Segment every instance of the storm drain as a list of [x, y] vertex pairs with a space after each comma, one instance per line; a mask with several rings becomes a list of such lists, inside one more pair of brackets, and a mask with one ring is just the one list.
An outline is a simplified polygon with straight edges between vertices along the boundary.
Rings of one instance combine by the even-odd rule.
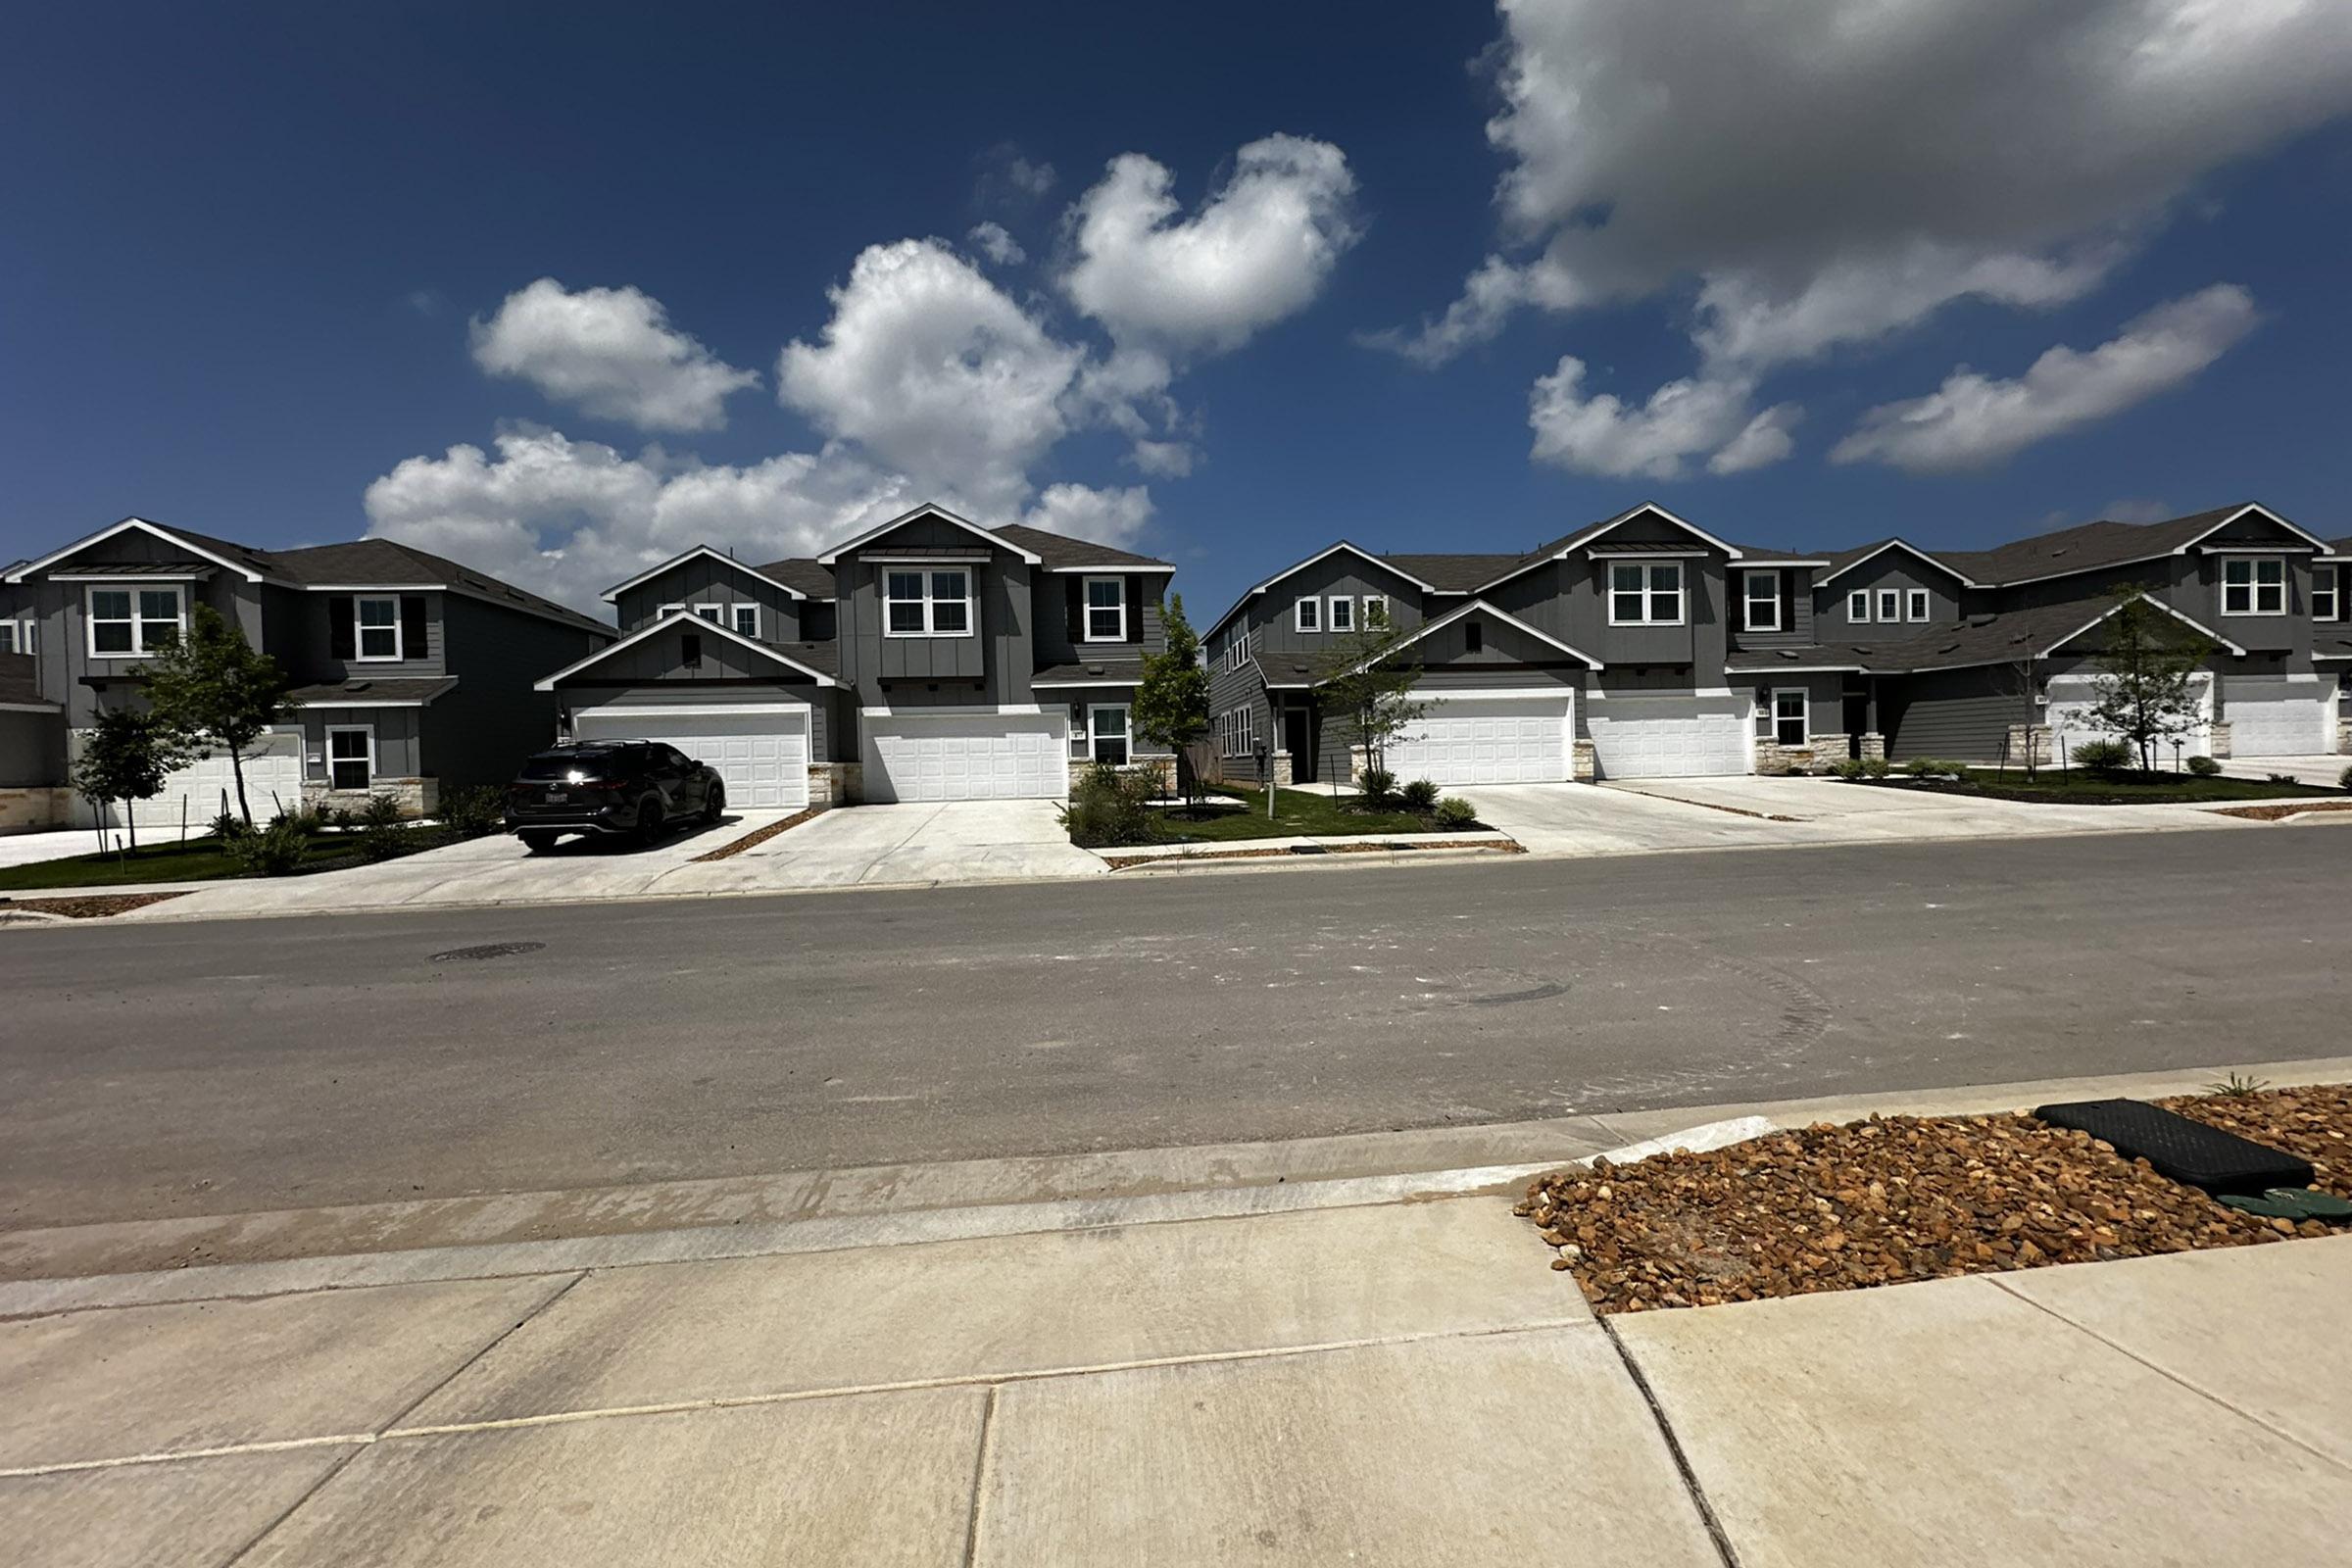
[[433, 955], [430, 961], [437, 962], [460, 960], [483, 960], [529, 954], [544, 949], [545, 943], [525, 941], [480, 945], [451, 950]]

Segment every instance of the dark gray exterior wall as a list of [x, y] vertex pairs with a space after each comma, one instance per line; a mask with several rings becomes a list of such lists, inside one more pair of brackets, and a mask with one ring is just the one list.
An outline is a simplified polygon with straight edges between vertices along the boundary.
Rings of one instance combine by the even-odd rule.
[[1899, 761], [1923, 757], [1985, 762], [1997, 761], [2010, 725], [2027, 723], [2032, 707], [2025, 695], [2001, 689], [2005, 671], [1996, 666], [1881, 678], [1880, 718], [1889, 760]]
[[818, 640], [824, 635], [806, 628], [808, 601], [793, 599], [789, 594], [728, 564], [700, 555], [617, 595], [618, 627], [627, 634], [658, 618], [662, 604], [682, 604], [690, 610], [705, 603], [731, 605], [748, 603], [760, 606], [761, 639], [780, 642]]
[[444, 792], [472, 785], [510, 782], [523, 759], [555, 742], [558, 710], [555, 695], [534, 690], [535, 681], [604, 646], [607, 640], [589, 632], [456, 595], [441, 595], [448, 664], [460, 683], [422, 711], [419, 775], [437, 778]]
[[[1132, 659], [1146, 653], [1163, 653], [1166, 645], [1160, 594], [1168, 574], [1124, 573], [1106, 570], [1088, 574], [1052, 572], [1032, 567], [1035, 596], [1034, 658], [1039, 666], [1110, 659]], [[1125, 596], [1127, 635], [1125, 641], [1090, 641], [1083, 638], [1082, 598], [1088, 577], [1120, 578]]]
[[1730, 612], [1729, 647], [1740, 650], [1764, 650], [1803, 647], [1817, 642], [1813, 583], [1814, 567], [1760, 568], [1776, 575], [1780, 605], [1780, 631], [1750, 630], [1746, 624], [1745, 569], [1734, 564], [1727, 569], [1727, 602]]
[[[437, 676], [451, 671], [445, 618], [452, 596], [441, 590], [403, 594], [357, 594], [297, 591], [264, 585], [265, 624], [271, 639], [267, 645], [297, 684], [325, 684], [357, 679]], [[333, 653], [337, 619], [356, 615], [356, 598], [395, 598], [402, 601], [402, 658], [397, 661], [360, 661], [356, 656], [356, 632], [351, 634], [355, 657], [339, 659]], [[410, 604], [419, 607], [425, 635], [423, 647], [415, 646], [409, 634]]]
[[[1929, 620], [1897, 622], [1891, 635], [1912, 635], [1905, 627], [1956, 624], [1962, 614], [1962, 591], [1956, 579], [1904, 551], [1890, 549], [1820, 586], [1815, 592], [1815, 623], [1820, 639], [1831, 641], [1862, 641], [1890, 635], [1887, 623], [1876, 620], [1877, 592], [1890, 589], [1905, 595], [1900, 606], [1907, 612], [1909, 591], [1925, 588], [1931, 596]], [[1858, 590], [1872, 593], [1872, 620], [1856, 622], [1848, 614], [1849, 596]]]
[[427, 709], [414, 708], [349, 709], [308, 707], [299, 715], [304, 734], [305, 777], [320, 784], [327, 780], [325, 754], [327, 728], [356, 726], [371, 728], [374, 733], [374, 774], [380, 779], [423, 777], [421, 732]]
[[65, 725], [61, 713], [0, 711], [0, 788], [57, 785], [66, 782]]
[[[1035, 613], [1031, 602], [1033, 568], [1008, 548], [939, 518], [926, 516], [913, 519], [845, 555], [835, 564], [842, 680], [861, 706], [1026, 705], [1036, 700], [1030, 682], [1035, 666]], [[883, 575], [892, 569], [930, 570], [961, 568], [973, 574], [977, 614], [974, 635], [958, 637], [891, 637], [884, 635]], [[864, 555], [867, 550], [933, 550], [958, 554], [986, 547], [986, 558], [947, 563], [900, 563]]]
[[[20, 595], [29, 590], [29, 612], [38, 622], [36, 640], [42, 697], [66, 706], [70, 728], [87, 727], [102, 706], [144, 705], [138, 682], [127, 673], [141, 660], [97, 658], [90, 654], [84, 612], [86, 590], [94, 586], [139, 588], [135, 580], [99, 585], [42, 578], [18, 587]], [[251, 644], [266, 649], [262, 587], [224, 569], [219, 569], [198, 582], [150, 582], [144, 586], [179, 588], [186, 594], [191, 616], [197, 605], [208, 605], [243, 630]], [[159, 543], [147, 535], [124, 535], [90, 548], [54, 569], [154, 560]]]

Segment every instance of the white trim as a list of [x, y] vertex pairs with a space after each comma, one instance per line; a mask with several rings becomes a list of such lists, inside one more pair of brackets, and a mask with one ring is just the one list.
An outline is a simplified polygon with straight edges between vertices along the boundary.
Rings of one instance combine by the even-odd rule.
[[248, 582], [264, 582], [264, 574], [220, 556], [172, 533], [168, 528], [136, 516], [132, 516], [9, 572], [5, 580], [16, 584], [49, 564], [133, 528], [141, 529], [219, 565], [236, 572]]
[[898, 528], [925, 515], [935, 516], [981, 538], [996, 548], [1005, 550], [1027, 564], [1043, 564], [1041, 557], [937, 505], [926, 503], [895, 517], [836, 547], [831, 551], [816, 558], [818, 564], [831, 566], [842, 557]]
[[1221, 630], [1250, 600], [1265, 593], [1276, 584], [1335, 554], [1345, 551], [1429, 593], [1451, 593], [1459, 590], [1442, 590], [1361, 548], [1343, 540], [1310, 557], [1295, 563], [1242, 593], [1230, 608], [1211, 622], [1201, 636], [1204, 642]]
[[[1872, 590], [1874, 620], [1880, 624], [1899, 624], [1902, 620], [1902, 589], [1882, 587]], [[1893, 609], [1889, 612], [1888, 606], [1891, 601]]]
[[[1784, 633], [1787, 629], [1782, 612], [1783, 589], [1783, 573], [1780, 568], [1747, 566], [1741, 568], [1741, 628], [1742, 632]], [[1754, 614], [1758, 601], [1753, 591], [1753, 585], [1767, 578], [1770, 582], [1771, 625], [1757, 625]]]
[[1717, 697], [1728, 698], [1740, 695], [1727, 684], [1723, 687], [1680, 689], [1628, 689], [1613, 693], [1596, 686], [1589, 689], [1584, 693], [1588, 701], [1642, 702]]
[[988, 564], [987, 557], [977, 554], [891, 554], [869, 553], [858, 556], [859, 561], [885, 570], [907, 566], [954, 568], [971, 570]]
[[1920, 588], [1903, 589], [1904, 596], [1903, 607], [1905, 621], [1909, 623], [1928, 622], [1933, 620], [1933, 596], [1931, 590]]
[[[2322, 562], [2315, 564], [2310, 594], [2312, 605], [2312, 620], [2318, 624], [2334, 624], [2346, 618], [2343, 599], [2348, 587], [2352, 587], [2352, 572], [2333, 563]], [[2329, 603], [2331, 611], [2326, 614], [2320, 613], [2319, 603], [2324, 594]], [[2323, 572], [2332, 574], [2326, 589], [2321, 586]]]
[[745, 637], [728, 627], [713, 624], [688, 612], [666, 615], [534, 683], [533, 690], [552, 691], [563, 680], [662, 631], [690, 621], [695, 630], [714, 632], [730, 641], [811, 677], [819, 687], [833, 687], [839, 684], [834, 678], [789, 658], [771, 645]]
[[697, 617], [711, 625], [722, 625], [732, 629], [730, 617], [730, 605], [722, 601], [693, 603], [688, 607]]
[[1708, 553], [1702, 550], [1676, 550], [1659, 548], [1651, 549], [1604, 551], [1590, 548], [1585, 553], [1590, 560], [1619, 562], [1706, 560]]
[[1361, 595], [1359, 601], [1359, 613], [1357, 618], [1359, 627], [1368, 624], [1368, 612], [1376, 605], [1380, 608], [1384, 623], [1388, 620], [1389, 613], [1390, 596], [1384, 593]]
[[1776, 663], [1770, 666], [1744, 667], [1727, 667], [1727, 674], [1764, 678], [1788, 673], [1868, 673], [1871, 666], [1858, 663], [1822, 665], [1817, 664]]
[[[1324, 620], [1326, 629], [1333, 635], [1352, 635], [1358, 629], [1355, 601], [1348, 595], [1333, 595], [1326, 598]], [[1339, 623], [1344, 606], [1348, 623], [1344, 628]]]
[[[406, 660], [404, 615], [399, 596], [395, 594], [376, 592], [353, 596], [353, 663], [402, 662]], [[368, 626], [362, 614], [362, 607], [369, 603], [389, 603], [392, 607], [392, 619], [388, 626]], [[371, 629], [379, 631], [390, 630], [392, 634], [392, 653], [369, 655], [366, 650], [366, 633]]]
[[323, 710], [422, 709], [447, 692], [445, 688], [430, 698], [398, 699], [304, 700], [301, 710], [307, 712]]
[[1125, 761], [1107, 765], [1132, 766], [1137, 759], [1137, 744], [1133, 725], [1132, 703], [1090, 704], [1085, 705], [1087, 719], [1087, 745], [1084, 759], [1090, 765], [1098, 762], [1094, 749], [1099, 737], [1095, 716], [1102, 711], [1118, 711], [1126, 715], [1126, 727], [1120, 738], [1125, 744], [1127, 756]]
[[[1294, 631], [1300, 634], [1321, 633], [1324, 629], [1322, 623], [1322, 601], [1319, 596], [1309, 595], [1297, 599], [1294, 608]], [[1312, 626], [1306, 623], [1310, 611], [1315, 621]]]
[[1693, 524], [1654, 503], [1645, 502], [1601, 524], [1588, 533], [1574, 539], [1550, 559], [1565, 560], [1574, 549], [1589, 547], [1594, 540], [1645, 513], [1654, 513], [1724, 553], [1730, 561], [1743, 561], [1743, 554], [1736, 547], [1707, 533]]
[[570, 710], [574, 715], [591, 714], [619, 717], [720, 716], [746, 716], [809, 711], [812, 705], [804, 700], [781, 700], [767, 703], [643, 705], [575, 705]]
[[[1687, 626], [1690, 623], [1689, 574], [1679, 559], [1663, 563], [1674, 570], [1676, 613], [1672, 619], [1655, 618], [1653, 600], [1661, 595], [1650, 583], [1650, 572], [1658, 567], [1649, 559], [1641, 557], [1610, 557], [1603, 591], [1606, 597], [1606, 624], [1612, 627], [1642, 628]], [[1639, 592], [1643, 603], [1641, 618], [1622, 618], [1618, 613], [1616, 599], [1621, 592]], [[1642, 574], [1640, 590], [1619, 590], [1616, 585], [1616, 570], [1621, 565], [1633, 565]]]
[[[759, 639], [762, 634], [761, 607], [756, 602], [733, 602], [727, 608], [727, 627], [741, 635]], [[750, 612], [751, 626], [748, 631], [739, 623], [745, 612]]]
[[1048, 568], [1050, 574], [1128, 574], [1137, 575], [1159, 574], [1172, 574], [1179, 569], [1172, 564], [1154, 563], [1147, 564], [1138, 562], [1134, 564], [1089, 564], [1056, 566]]
[[[185, 639], [192, 611], [190, 592], [175, 583], [157, 588], [144, 579], [123, 579], [106, 586], [85, 585], [82, 605], [86, 659], [95, 662], [138, 661], [152, 657], [155, 651], [141, 647], [146, 619], [140, 612], [139, 595], [147, 591], [171, 591], [178, 605], [175, 636]], [[96, 648], [95, 631], [100, 618], [95, 616], [90, 602], [91, 595], [104, 591], [129, 594], [131, 603], [127, 623], [131, 628], [132, 649], [125, 651], [103, 651]], [[107, 624], [125, 624], [122, 617], [105, 617]]]
[[[2243, 618], [2261, 617], [2274, 618], [2288, 615], [2292, 576], [2283, 558], [2232, 550], [2227, 553], [2217, 553], [2215, 558], [2220, 571], [2217, 608], [2220, 614]], [[2229, 567], [2235, 561], [2244, 561], [2248, 567], [2245, 589], [2249, 608], [2239, 611], [2229, 609]], [[2259, 608], [2265, 586], [2276, 587], [2278, 607], [2270, 611]], [[2259, 569], [2265, 565], [2277, 565], [2278, 578], [2275, 584], [2264, 584]]]
[[49, 582], [104, 584], [131, 581], [152, 583], [172, 582], [196, 582], [208, 580], [213, 572], [53, 572], [48, 575]]
[[1864, 555], [1818, 579], [1815, 586], [1825, 586], [1837, 577], [1856, 568], [1888, 550], [1898, 548], [1948, 575], [1965, 587], [1973, 588], [1983, 586], [1941, 561], [1897, 536], [1884, 542]]
[[[2184, 555], [2214, 533], [2232, 524], [2249, 514], [2257, 514], [2274, 524], [2295, 535], [2323, 554], [2331, 553], [2334, 547], [2259, 504], [2249, 503], [2239, 508], [2203, 532], [2174, 549], [2171, 555]], [[2235, 549], [2241, 548], [2233, 544], [2224, 548]]]
[[414, 594], [435, 592], [464, 592], [441, 583], [396, 584], [375, 583], [301, 585], [304, 592], [381, 595], [392, 594]]
[[[2161, 600], [2143, 595], [2125, 603], [2143, 602], [2174, 616], [2234, 655], [2244, 657], [2248, 651]], [[2125, 604], [2119, 604], [2105, 611], [2077, 629], [2054, 641], [2034, 658], [2048, 658], [2066, 644], [2089, 631], [2121, 612]], [[1979, 662], [1983, 663], [2004, 663], [2014, 662], [2010, 658]], [[1976, 663], [1935, 667], [1939, 668], [1979, 667]]]
[[[1810, 688], [1801, 687], [1774, 687], [1770, 689], [1770, 704], [1766, 716], [1771, 728], [1771, 741], [1775, 746], [1792, 749], [1810, 745]], [[1804, 707], [1800, 717], [1803, 727], [1800, 739], [1794, 742], [1783, 741], [1780, 736], [1780, 698], [1791, 694], [1799, 696]]]
[[1032, 681], [1033, 690], [1074, 690], [1103, 688], [1140, 688], [1140, 679], [1105, 676], [1066, 681]]
[[667, 602], [657, 605], [657, 619], [689, 612], [691, 607], [686, 602]]
[[1753, 569], [1780, 568], [1824, 567], [1832, 564], [1826, 559], [1771, 558], [1751, 557], [1742, 559], [1740, 563], [1740, 566]]
[[[1426, 622], [1391, 647], [1390, 654], [1410, 646], [1437, 631], [1474, 612], [1487, 614], [1543, 643], [1585, 662], [1591, 670], [1603, 668], [1600, 661], [1482, 600], [1475, 599], [1442, 616]], [[1319, 682], [1269, 684], [1269, 689], [1311, 689]]]
[[[1081, 602], [1081, 642], [1086, 644], [1102, 643], [1125, 643], [1130, 641], [1127, 611], [1128, 591], [1124, 576], [1098, 573], [1083, 576]], [[1094, 629], [1094, 617], [1097, 610], [1115, 610], [1118, 617], [1118, 633], [1108, 637], [1098, 636]], [[1092, 599], [1092, 587], [1099, 582], [1111, 584], [1117, 591], [1116, 604], [1109, 606], [1097, 606]]]
[[[921, 561], [895, 562], [879, 570], [882, 634], [885, 639], [908, 639], [970, 638], [978, 635], [976, 564], [967, 562], [950, 564]], [[900, 631], [891, 624], [891, 609], [900, 603], [920, 605], [922, 625], [914, 630]], [[960, 630], [938, 630], [935, 623], [937, 607], [961, 602], [966, 625]], [[891, 577], [910, 575], [921, 579], [922, 597], [912, 600], [895, 600], [890, 594]], [[937, 596], [934, 578], [952, 573], [963, 577], [965, 591], [960, 601]]]
[[[1872, 610], [1873, 606], [1872, 591], [1868, 589], [1849, 590], [1845, 597], [1845, 616], [1848, 624], [1873, 624]], [[1861, 600], [1860, 613], [1856, 613], [1856, 600]]]
[[[322, 751], [323, 774], [328, 790], [347, 792], [371, 790], [377, 776], [376, 760], [376, 734], [373, 724], [337, 724], [325, 726]], [[365, 759], [336, 759], [333, 741], [337, 734], [362, 734], [368, 738]], [[367, 768], [367, 782], [357, 786], [348, 786], [337, 783], [335, 769], [338, 761], [364, 760]]]
[[1517, 701], [1557, 699], [1572, 700], [1578, 688], [1563, 683], [1544, 686], [1502, 688], [1472, 688], [1458, 689], [1423, 686], [1415, 687], [1410, 694], [1412, 700], [1419, 702]]
[[764, 575], [732, 557], [706, 544], [700, 544], [604, 592], [600, 597], [606, 603], [615, 603], [620, 594], [698, 556], [707, 556], [723, 563], [748, 576], [775, 588], [796, 600], [806, 600], [808, 596], [785, 583]]
[[858, 710], [862, 717], [950, 717], [961, 715], [1043, 716], [1048, 710], [1039, 704], [1011, 704], [990, 705], [964, 705], [899, 707], [883, 706], [861, 707]]

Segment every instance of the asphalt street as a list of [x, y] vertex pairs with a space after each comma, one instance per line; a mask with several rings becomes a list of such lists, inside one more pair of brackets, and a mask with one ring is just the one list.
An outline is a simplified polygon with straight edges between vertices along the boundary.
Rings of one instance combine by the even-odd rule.
[[0, 1227], [11, 1228], [939, 1159], [1288, 1137], [2342, 1054], [2352, 1005], [2352, 841], [2341, 830], [2287, 829], [2077, 839], [1098, 879], [1083, 883], [411, 914], [10, 930], [0, 937]]

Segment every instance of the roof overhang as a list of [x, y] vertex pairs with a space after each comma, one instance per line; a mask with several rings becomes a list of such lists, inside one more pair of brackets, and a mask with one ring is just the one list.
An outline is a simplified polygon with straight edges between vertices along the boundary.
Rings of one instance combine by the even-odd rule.
[[762, 573], [708, 544], [698, 545], [604, 592], [600, 597], [607, 603], [616, 603], [618, 595], [691, 560], [707, 557], [780, 591], [795, 600], [807, 599], [806, 593]]
[[831, 551], [816, 558], [818, 564], [832, 566], [844, 556], [894, 530], [925, 516], [933, 516], [971, 533], [995, 548], [1007, 551], [1028, 564], [1042, 564], [1042, 557], [1005, 540], [975, 523], [934, 504], [925, 504], [887, 521], [836, 547]]
[[0, 703], [0, 712], [48, 713], [58, 713], [63, 711], [63, 706], [55, 703], [35, 702], [37, 703]]
[[1172, 574], [1178, 569], [1174, 564], [1155, 563], [1150, 564], [1134, 563], [1085, 565], [1066, 565], [1048, 568], [1050, 573], [1102, 575], [1127, 574]]
[[[1483, 600], [1474, 599], [1440, 617], [1427, 621], [1381, 656], [1383, 660], [1472, 614], [1488, 615], [1542, 643], [1583, 662], [1588, 669], [1596, 671], [1604, 667], [1600, 661]], [[1368, 661], [1351, 667], [1348, 673], [1356, 673], [1377, 661]]]
[[132, 530], [142, 531], [186, 552], [236, 573], [246, 581], [258, 583], [267, 580], [264, 574], [204, 548], [163, 526], [132, 515], [48, 555], [14, 568], [7, 575], [6, 582], [17, 583], [58, 562], [66, 560], [80, 551]]
[[304, 710], [353, 710], [424, 708], [459, 686], [459, 677], [449, 676], [424, 693], [401, 697], [370, 697], [366, 692], [334, 693], [324, 696], [307, 696], [298, 698]]
[[[2173, 555], [2184, 555], [2192, 548], [2198, 547], [2215, 532], [2231, 525], [2249, 514], [2255, 514], [2294, 535], [2305, 544], [2324, 555], [2331, 553], [2334, 547], [2259, 504], [2247, 504], [2233, 512], [2194, 538], [2174, 549]], [[2258, 550], [2260, 546], [2231, 546], [2213, 547], [2214, 549]]]
[[660, 619], [609, 645], [534, 683], [535, 691], [553, 691], [563, 681], [584, 671], [618, 653], [670, 629], [688, 625], [698, 633], [717, 636], [812, 679], [820, 688], [837, 686], [836, 678], [791, 659], [776, 648], [687, 611], [679, 611]]
[[1899, 549], [1955, 580], [1965, 587], [1974, 588], [1983, 586], [1947, 564], [1899, 538], [1893, 538], [1818, 579], [1815, 586], [1820, 587], [1852, 570], [1889, 550]]
[[2047, 658], [2073, 640], [2083, 635], [2117, 614], [2131, 603], [2144, 603], [2174, 617], [2209, 639], [2232, 655], [2245, 657], [2247, 650], [2166, 603], [2143, 595], [2117, 604], [2072, 631], [2054, 641], [2034, 657]]
[[1745, 559], [1739, 548], [1708, 533], [1657, 504], [1646, 501], [1586, 530], [1572, 535], [1552, 550], [1543, 552], [1468, 591], [1478, 595], [1540, 566], [1569, 559], [1579, 550], [1587, 549], [1605, 534], [1641, 516], [1654, 514], [1724, 554], [1733, 563]]
[[1263, 594], [1288, 577], [1336, 554], [1345, 552], [1379, 567], [1426, 592], [1434, 593], [1446, 592], [1385, 560], [1348, 541], [1343, 540], [1313, 555], [1295, 563], [1241, 594], [1232, 606], [1207, 626], [1202, 634], [1203, 640], [1219, 631], [1250, 599]]
[[1741, 569], [1756, 569], [1813, 567], [1824, 567], [1833, 564], [1826, 558], [1772, 558], [1751, 556], [1740, 559], [1736, 564]]

